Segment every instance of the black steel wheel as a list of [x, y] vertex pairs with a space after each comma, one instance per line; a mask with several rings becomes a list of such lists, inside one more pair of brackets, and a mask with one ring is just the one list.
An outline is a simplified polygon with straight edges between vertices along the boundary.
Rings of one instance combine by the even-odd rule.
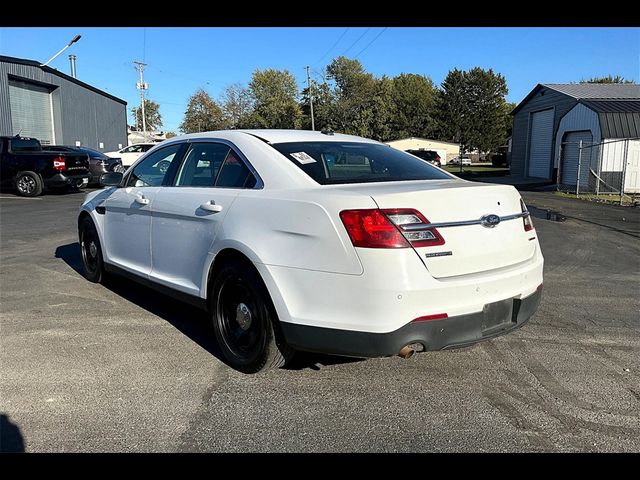
[[246, 262], [232, 261], [220, 268], [215, 275], [211, 291], [211, 312], [214, 329], [218, 343], [229, 365], [236, 369], [245, 373], [253, 373], [283, 366], [292, 357], [293, 351], [284, 341], [280, 335], [277, 316], [267, 290], [256, 270]]
[[84, 272], [84, 276], [90, 281], [96, 283], [101, 282], [104, 276], [104, 269], [103, 260], [99, 238], [96, 228], [91, 218], [85, 217], [82, 222], [80, 227], [79, 238]]
[[37, 173], [29, 171], [24, 171], [17, 174], [14, 180], [16, 190], [18, 195], [26, 197], [34, 197], [40, 195], [43, 189], [43, 183], [41, 178]]

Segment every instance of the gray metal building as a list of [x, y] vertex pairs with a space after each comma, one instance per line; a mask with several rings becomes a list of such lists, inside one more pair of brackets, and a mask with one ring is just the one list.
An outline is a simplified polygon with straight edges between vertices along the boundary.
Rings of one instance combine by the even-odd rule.
[[0, 135], [20, 135], [38, 138], [43, 144], [80, 145], [104, 151], [117, 150], [127, 145], [127, 114], [125, 101], [87, 84], [50, 67], [40, 67], [39, 62], [11, 57], [0, 56]]
[[[511, 153], [511, 171], [513, 175], [556, 181], [561, 154], [567, 155], [565, 165], [569, 165], [575, 148], [562, 149], [561, 144], [571, 145], [578, 144], [580, 140], [591, 145], [613, 139], [632, 139], [637, 137], [640, 130], [640, 113], [637, 107], [640, 100], [640, 86], [635, 84], [585, 84], [538, 84], [513, 111], [514, 119]], [[575, 179], [575, 174], [566, 167], [561, 175]], [[588, 175], [588, 170], [583, 174]]]

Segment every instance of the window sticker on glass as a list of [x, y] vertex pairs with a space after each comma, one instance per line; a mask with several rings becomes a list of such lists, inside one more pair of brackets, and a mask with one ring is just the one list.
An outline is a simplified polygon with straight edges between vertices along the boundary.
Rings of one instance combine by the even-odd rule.
[[290, 154], [293, 158], [297, 160], [300, 164], [307, 164], [314, 163], [317, 161], [312, 157], [304, 152], [295, 152]]

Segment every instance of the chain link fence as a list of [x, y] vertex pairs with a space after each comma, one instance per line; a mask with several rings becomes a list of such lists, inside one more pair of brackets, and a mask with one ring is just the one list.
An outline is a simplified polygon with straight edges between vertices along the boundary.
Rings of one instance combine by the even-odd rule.
[[598, 143], [590, 142], [591, 135], [585, 135], [583, 139], [579, 139], [581, 132], [577, 132], [575, 141], [564, 141], [560, 147], [557, 177], [557, 190], [577, 195], [585, 195], [606, 196], [610, 199], [618, 194], [621, 205], [625, 197], [632, 198], [640, 194], [640, 138], [606, 140]]

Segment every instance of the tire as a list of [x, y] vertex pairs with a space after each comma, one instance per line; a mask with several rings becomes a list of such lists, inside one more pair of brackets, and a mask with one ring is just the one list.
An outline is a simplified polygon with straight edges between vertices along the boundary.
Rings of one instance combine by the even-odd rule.
[[257, 271], [247, 262], [232, 260], [222, 266], [215, 274], [210, 292], [210, 311], [217, 341], [227, 362], [232, 368], [245, 373], [254, 373], [284, 366], [293, 356], [293, 349], [286, 344], [280, 332], [277, 314], [265, 285]]
[[43, 190], [43, 183], [39, 174], [29, 171], [24, 171], [17, 174], [14, 179], [14, 183], [17, 194], [24, 197], [35, 197], [41, 194]]
[[99, 237], [95, 226], [91, 218], [85, 217], [82, 221], [80, 226], [79, 235], [84, 276], [88, 280], [94, 283], [101, 283], [105, 275], [103, 259]]

